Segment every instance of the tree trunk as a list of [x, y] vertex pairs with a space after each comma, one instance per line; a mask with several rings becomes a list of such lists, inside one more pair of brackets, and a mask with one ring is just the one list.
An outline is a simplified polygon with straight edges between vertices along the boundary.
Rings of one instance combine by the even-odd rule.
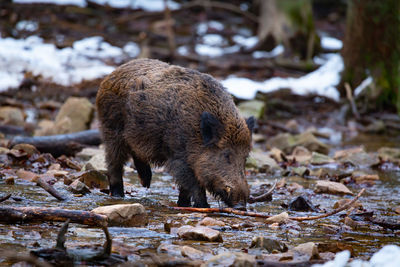
[[298, 56], [302, 59], [310, 60], [312, 57], [320, 48], [319, 39], [315, 31], [312, 9], [311, 0], [259, 0], [260, 9], [258, 35], [260, 41], [258, 47], [263, 49], [270, 50], [278, 44], [282, 43], [285, 48], [285, 54], [289, 55], [293, 54]]
[[384, 1], [376, 0], [349, 0], [348, 3], [346, 31], [342, 53], [344, 61], [345, 69], [342, 75], [342, 80], [340, 88], [340, 92], [342, 96], [347, 95], [343, 84], [348, 83], [352, 89], [356, 88], [363, 80], [369, 76], [373, 78], [374, 87], [367, 92], [370, 103], [377, 104], [377, 107], [385, 107], [385, 108], [397, 106], [397, 110], [400, 111], [400, 73], [400, 1], [396, 0], [388, 0]]

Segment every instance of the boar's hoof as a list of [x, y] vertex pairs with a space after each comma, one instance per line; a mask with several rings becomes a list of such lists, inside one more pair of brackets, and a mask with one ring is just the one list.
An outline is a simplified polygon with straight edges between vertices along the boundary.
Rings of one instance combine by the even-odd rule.
[[110, 192], [111, 196], [115, 197], [119, 197], [123, 198], [124, 196], [124, 191], [122, 186], [117, 186], [113, 187], [110, 187]]

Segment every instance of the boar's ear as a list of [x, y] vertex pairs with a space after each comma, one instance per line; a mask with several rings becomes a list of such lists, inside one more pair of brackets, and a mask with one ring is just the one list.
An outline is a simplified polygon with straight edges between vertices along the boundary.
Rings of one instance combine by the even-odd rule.
[[203, 140], [204, 145], [207, 146], [214, 144], [219, 140], [221, 132], [222, 132], [223, 126], [218, 119], [211, 114], [207, 112], [203, 112], [201, 116], [201, 120], [200, 127], [201, 133]]
[[255, 125], [255, 120], [254, 116], [252, 116], [247, 119], [246, 120], [247, 125], [251, 133], [252, 132], [253, 132]]

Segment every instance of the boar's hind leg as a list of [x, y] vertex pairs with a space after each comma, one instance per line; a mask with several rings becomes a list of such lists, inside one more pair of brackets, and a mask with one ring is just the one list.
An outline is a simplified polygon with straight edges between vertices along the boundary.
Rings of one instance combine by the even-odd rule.
[[122, 180], [123, 172], [123, 167], [128, 158], [128, 154], [126, 150], [126, 145], [120, 141], [120, 138], [108, 138], [105, 134], [105, 141], [106, 159], [109, 177], [110, 191], [111, 195], [114, 196], [124, 197], [123, 178]]
[[180, 188], [179, 191], [179, 196], [178, 201], [177, 203], [179, 207], [190, 207], [191, 205], [191, 195], [190, 191], [187, 190], [183, 188]]
[[152, 175], [151, 169], [149, 165], [149, 164], [146, 163], [140, 160], [134, 156], [132, 156], [136, 170], [137, 170], [139, 178], [140, 178], [142, 186], [148, 188], [150, 187]]

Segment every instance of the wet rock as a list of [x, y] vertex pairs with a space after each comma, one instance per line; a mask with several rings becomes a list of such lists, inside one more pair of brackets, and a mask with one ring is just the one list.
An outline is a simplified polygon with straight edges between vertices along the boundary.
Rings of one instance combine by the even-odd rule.
[[345, 156], [339, 159], [339, 162], [345, 164], [350, 164], [357, 167], [364, 166], [368, 167], [376, 165], [380, 163], [378, 156], [375, 154], [368, 153], [364, 152], [361, 152], [357, 153], [352, 153]]
[[269, 238], [265, 237], [254, 237], [251, 244], [250, 248], [261, 248], [266, 249], [269, 253], [278, 252], [286, 252], [288, 249], [287, 245], [283, 242]]
[[396, 208], [394, 209], [397, 214], [400, 214], [400, 206], [396, 206], [398, 207], [394, 207]]
[[292, 211], [317, 211], [317, 209], [315, 207], [307, 197], [303, 196], [298, 196], [298, 197], [291, 201], [289, 205], [288, 204], [288, 209]]
[[92, 210], [92, 212], [99, 214], [106, 215], [108, 218], [110, 226], [117, 226], [134, 227], [143, 226], [148, 223], [148, 219], [145, 208], [141, 204], [135, 203], [133, 204], [121, 204], [106, 206], [99, 207]]
[[[343, 206], [351, 201], [350, 199], [341, 199], [336, 202], [335, 203], [333, 206], [334, 210], [335, 209], [339, 208]], [[352, 207], [359, 208], [359, 209], [364, 207], [362, 205], [359, 201], [355, 201], [357, 202], [353, 203]]]
[[85, 171], [78, 176], [77, 178], [86, 185], [90, 188], [107, 189], [109, 184], [107, 176], [104, 172], [99, 171], [95, 170], [88, 170], [90, 171]]
[[300, 163], [301, 164], [306, 164], [310, 162], [312, 155], [310, 151], [306, 148], [302, 146], [299, 146], [295, 147], [291, 155], [287, 156], [288, 159], [293, 160]]
[[15, 178], [13, 177], [9, 177], [5, 179], [5, 184], [10, 185], [14, 185], [15, 183]]
[[352, 195], [353, 193], [343, 184], [336, 182], [326, 181], [322, 180], [318, 180], [314, 191], [317, 193], [321, 193], [338, 194], [347, 194]]
[[94, 110], [93, 106], [88, 99], [84, 98], [74, 97], [70, 97], [62, 106], [59, 111], [56, 117], [55, 122], [56, 131], [58, 134], [71, 133], [80, 131], [87, 130], [91, 122], [93, 115]]
[[199, 250], [193, 248], [189, 246], [185, 246], [181, 247], [181, 252], [182, 256], [186, 257], [192, 260], [199, 260], [204, 258], [205, 253]]
[[74, 193], [75, 194], [81, 194], [83, 195], [91, 192], [89, 188], [83, 183], [79, 180], [75, 180], [69, 185], [68, 189]]
[[310, 151], [318, 152], [324, 154], [328, 154], [329, 150], [329, 146], [323, 143], [316, 138], [311, 132], [306, 132], [298, 135], [292, 135], [287, 133], [279, 134], [274, 137], [270, 138], [267, 143], [267, 148], [271, 148], [275, 147], [281, 150], [287, 154], [291, 154], [295, 147], [300, 146], [304, 147]]
[[177, 232], [177, 234], [180, 238], [192, 240], [197, 240], [215, 242], [221, 242], [223, 241], [221, 233], [219, 231], [206, 227], [202, 226], [198, 226], [194, 227], [189, 225], [185, 225], [185, 226], [180, 227]]
[[301, 167], [295, 167], [291, 169], [291, 172], [295, 175], [302, 177], [306, 176], [304, 175], [308, 175], [310, 174], [310, 170], [304, 166], [299, 166]]
[[25, 152], [29, 157], [35, 154], [40, 154], [36, 147], [30, 144], [16, 144], [18, 145], [14, 145], [12, 149], [17, 150], [19, 150]]
[[53, 121], [45, 119], [44, 119], [40, 121], [39, 121], [37, 129], [34, 131], [34, 135], [36, 136], [40, 136], [55, 135], [56, 133], [55, 127], [55, 123]]
[[293, 148], [295, 142], [294, 138], [291, 134], [287, 133], [282, 133], [270, 138], [267, 142], [267, 148], [269, 149], [276, 148], [284, 152], [285, 153], [290, 154], [290, 153]]
[[182, 255], [181, 250], [181, 246], [170, 244], [163, 243], [165, 244], [161, 244], [157, 249], [157, 253], [165, 253], [169, 255], [177, 257], [181, 257]]
[[358, 184], [367, 184], [371, 185], [375, 184], [375, 181], [380, 180], [379, 176], [376, 174], [367, 174], [363, 172], [359, 171], [356, 171], [352, 173], [352, 179]]
[[355, 147], [353, 148], [346, 149], [342, 150], [339, 150], [335, 152], [334, 157], [335, 160], [339, 160], [345, 158], [346, 158], [354, 154], [363, 153], [365, 153], [365, 151], [363, 147]]
[[275, 160], [276, 162], [280, 162], [284, 161], [285, 156], [286, 157], [284, 153], [279, 149], [275, 147], [273, 147], [269, 152], [269, 156]]
[[361, 224], [357, 222], [350, 218], [351, 217], [346, 216], [344, 219], [344, 224], [352, 228], [353, 229], [357, 229], [360, 225]]
[[19, 126], [24, 126], [25, 118], [25, 116], [22, 110], [18, 108], [9, 106], [2, 106], [4, 107], [0, 107], [0, 120], [2, 124], [12, 125]]
[[363, 132], [370, 133], [381, 133], [385, 131], [386, 127], [385, 123], [381, 120], [374, 120], [374, 121], [362, 129]]
[[18, 177], [19, 178], [27, 181], [34, 182], [38, 179], [39, 175], [30, 171], [22, 170], [24, 169], [19, 169], [16, 173], [16, 174]]
[[0, 154], [7, 154], [11, 151], [7, 148], [5, 147], [0, 147]]
[[281, 168], [279, 166], [274, 159], [270, 157], [267, 153], [260, 151], [252, 151], [248, 160], [246, 163], [246, 167], [251, 168], [262, 170], [262, 172], [265, 172], [271, 170], [276, 170]]
[[207, 262], [203, 265], [208, 267], [215, 266], [225, 266], [244, 267], [252, 267], [257, 265], [256, 261], [255, 256], [240, 252], [224, 252], [213, 257], [207, 261]]
[[312, 151], [324, 154], [328, 154], [329, 152], [329, 146], [325, 144], [320, 141], [310, 132], [306, 132], [295, 136], [295, 140], [294, 147], [297, 146], [302, 146], [306, 148], [310, 151]]
[[246, 118], [249, 117], [253, 116], [257, 119], [259, 119], [263, 117], [265, 107], [265, 103], [264, 101], [256, 100], [248, 100], [250, 101], [245, 101], [241, 102], [238, 104], [238, 108], [240, 112], [241, 115]]
[[76, 154], [76, 157], [86, 161], [90, 160], [93, 157], [99, 154], [105, 154], [104, 149], [98, 148], [85, 148]]
[[400, 150], [399, 148], [395, 148], [383, 147], [378, 150], [378, 154], [380, 158], [384, 161], [389, 161], [398, 164], [400, 164]]
[[221, 221], [214, 219], [210, 217], [206, 217], [198, 223], [198, 225], [203, 226], [217, 226], [221, 227], [225, 226], [225, 223]]
[[265, 222], [269, 224], [276, 223], [277, 223], [281, 224], [286, 222], [289, 218], [289, 216], [287, 212], [283, 212], [279, 214], [278, 215], [272, 216], [266, 219]]
[[317, 152], [312, 152], [311, 162], [310, 163], [314, 165], [321, 165], [330, 163], [334, 163], [334, 160], [328, 156], [325, 155]]
[[311, 242], [306, 242], [308, 243], [301, 244], [293, 248], [291, 251], [293, 251], [295, 255], [295, 259], [303, 258], [301, 260], [308, 261], [312, 259], [317, 259], [319, 258], [318, 249], [317, 245], [315, 243]]
[[301, 185], [295, 182], [291, 183], [291, 184], [287, 186], [287, 190], [291, 193], [292, 193], [296, 191], [304, 189], [305, 188]]
[[103, 150], [103, 153], [97, 154], [95, 156], [91, 157], [89, 161], [85, 164], [82, 170], [92, 170], [103, 171], [107, 171], [107, 168], [105, 158], [105, 154]]
[[299, 130], [299, 126], [298, 122], [294, 119], [290, 120], [285, 124], [285, 127], [293, 131], [294, 132], [298, 132]]

